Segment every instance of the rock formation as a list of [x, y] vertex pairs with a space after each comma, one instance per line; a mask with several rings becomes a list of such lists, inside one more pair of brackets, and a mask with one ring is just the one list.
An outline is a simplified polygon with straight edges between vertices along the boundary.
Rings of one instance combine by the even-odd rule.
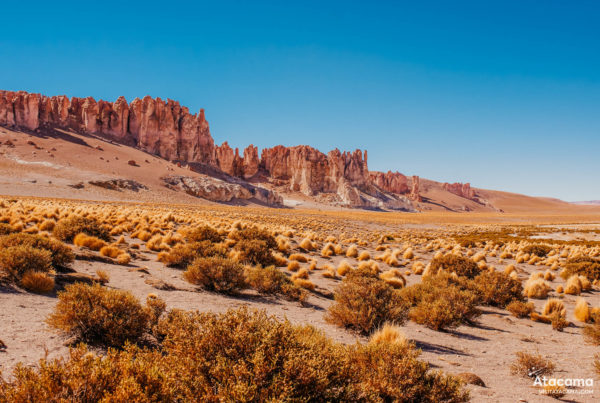
[[101, 100], [97, 102], [91, 97], [83, 98], [60, 96], [49, 97], [23, 92], [0, 91], [0, 125], [16, 127], [33, 131], [48, 128], [72, 129], [78, 132], [97, 135], [124, 144], [133, 146], [166, 159], [199, 162], [212, 165], [216, 164], [214, 143], [203, 110], [194, 115], [190, 114], [188, 108], [180, 106], [178, 102], [171, 100], [164, 101], [159, 98], [154, 99], [148, 96], [142, 99], [136, 98], [128, 105], [126, 100], [122, 97], [111, 103]]
[[445, 182], [442, 186], [444, 190], [445, 190], [458, 196], [471, 200], [475, 200], [475, 194], [474, 190], [470, 187], [470, 183], [454, 183], [450, 184]]
[[[300, 192], [308, 196], [320, 196], [333, 203], [352, 207], [413, 209], [412, 202], [422, 202], [419, 176], [408, 177], [398, 172], [368, 172], [367, 151], [342, 152], [337, 149], [325, 154], [314, 148], [304, 145], [292, 147], [277, 146], [263, 150], [259, 159], [258, 148], [250, 144], [240, 156], [239, 148], [232, 149], [227, 142], [215, 147], [203, 109], [197, 114], [190, 114], [187, 108], [170, 99], [166, 101], [148, 96], [134, 99], [129, 105], [123, 96], [113, 102], [84, 98], [57, 96], [50, 97], [24, 92], [0, 91], [0, 125], [32, 131], [48, 131], [54, 129], [63, 129], [97, 136], [136, 148], [188, 167], [198, 173], [202, 173], [215, 180], [180, 177], [167, 179], [169, 185], [211, 200], [228, 201], [234, 198], [256, 198], [267, 203], [281, 203], [280, 198], [266, 189], [246, 182], [265, 182], [288, 191]], [[478, 201], [468, 183], [445, 183], [442, 189], [465, 198]]]
[[404, 194], [409, 193], [408, 178], [404, 175], [398, 172], [393, 172], [389, 171], [386, 173], [374, 171], [370, 171], [370, 177], [374, 184], [384, 191], [399, 194]]

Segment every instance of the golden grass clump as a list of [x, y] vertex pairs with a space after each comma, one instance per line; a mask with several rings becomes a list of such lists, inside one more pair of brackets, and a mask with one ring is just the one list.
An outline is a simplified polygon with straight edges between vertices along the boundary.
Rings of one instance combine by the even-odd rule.
[[292, 280], [301, 279], [308, 279], [309, 277], [309, 273], [307, 269], [305, 268], [303, 268], [298, 271], [294, 273], [291, 277]]
[[468, 278], [473, 278], [480, 273], [480, 269], [474, 261], [465, 257], [449, 254], [433, 259], [430, 263], [430, 269], [433, 274], [438, 273], [440, 269], [448, 272], [455, 273], [459, 276], [464, 276]]
[[344, 259], [345, 260], [340, 261], [340, 262], [337, 268], [337, 274], [340, 276], [344, 276], [353, 269], [353, 268], [348, 261]]
[[128, 254], [128, 253], [122, 252], [124, 253], [121, 253], [117, 256], [116, 261], [119, 265], [123, 265], [126, 266], [130, 263], [131, 259], [131, 255]]
[[574, 310], [574, 315], [577, 320], [581, 322], [588, 323], [591, 319], [591, 311], [588, 303], [583, 298], [579, 297], [576, 302]]
[[104, 241], [110, 241], [110, 234], [104, 225], [94, 218], [78, 216], [67, 217], [58, 221], [53, 229], [53, 235], [60, 240], [68, 242], [72, 242], [74, 238], [77, 234], [83, 233], [91, 237], [99, 238]]
[[55, 282], [53, 278], [46, 273], [37, 271], [27, 271], [22, 277], [19, 283], [23, 288], [31, 292], [39, 294], [46, 294], [51, 292], [54, 290]]
[[574, 275], [570, 277], [569, 277], [565, 285], [564, 292], [565, 294], [574, 295], [578, 295], [581, 293], [582, 289], [582, 284], [580, 279], [578, 275]]
[[531, 302], [526, 302], [514, 300], [506, 306], [506, 309], [514, 316], [518, 318], [522, 318], [529, 317], [534, 310], [534, 304]]
[[293, 280], [294, 285], [295, 285], [302, 288], [310, 290], [314, 290], [316, 286], [315, 285], [312, 281], [306, 279], [298, 278]]
[[294, 272], [300, 269], [300, 265], [298, 261], [294, 260], [290, 260], [287, 265], [287, 269], [290, 271]]
[[551, 316], [557, 314], [562, 317], [566, 317], [566, 309], [564, 303], [559, 299], [553, 298], [549, 298], [546, 302], [542, 310], [542, 314], [547, 316]]
[[324, 245], [321, 251], [321, 256], [324, 257], [330, 257], [335, 255], [335, 248], [333, 244], [332, 243], [328, 243]]
[[392, 269], [382, 273], [379, 276], [380, 278], [395, 289], [402, 288], [406, 285], [406, 280], [400, 271], [396, 269]]
[[410, 342], [406, 337], [399, 326], [394, 325], [386, 322], [383, 326], [373, 333], [371, 335], [369, 338], [369, 343], [372, 344], [385, 344], [383, 345], [395, 344], [403, 346], [407, 346]]
[[302, 249], [306, 251], [311, 251], [315, 249], [315, 245], [314, 244], [310, 239], [306, 238], [305, 238], [300, 242], [299, 247]]
[[80, 247], [85, 247], [92, 250], [96, 251], [100, 250], [107, 245], [105, 241], [93, 236], [89, 236], [84, 233], [78, 233], [73, 239], [73, 244]]
[[550, 286], [542, 279], [538, 278], [536, 279], [530, 279], [525, 283], [524, 288], [524, 295], [529, 298], [541, 299], [545, 299], [548, 295], [548, 294], [551, 289]]
[[105, 270], [99, 269], [97, 270], [96, 271], [96, 275], [98, 278], [101, 284], [106, 284], [110, 281], [110, 277], [108, 273]]
[[100, 255], [112, 258], [113, 259], [117, 258], [120, 255], [124, 253], [124, 251], [119, 248], [115, 246], [109, 245], [105, 245], [107, 246], [103, 246], [100, 250]]
[[403, 258], [409, 260], [413, 259], [415, 257], [413, 249], [409, 247], [409, 248], [406, 249], [403, 254]]
[[287, 258], [291, 261], [295, 261], [299, 262], [304, 263], [308, 262], [308, 258], [305, 255], [297, 253], [293, 253], [295, 254], [292, 254]]
[[354, 258], [358, 257], [358, 249], [356, 245], [351, 245], [347, 248], [346, 252], [346, 256], [350, 258]]
[[371, 259], [371, 256], [369, 252], [367, 251], [363, 251], [359, 254], [358, 259], [360, 261], [366, 261]]
[[284, 274], [272, 266], [264, 268], [260, 267], [248, 267], [245, 272], [246, 280], [250, 288], [255, 290], [262, 294], [273, 295], [282, 295], [288, 299], [296, 301], [303, 301], [306, 297], [305, 291], [296, 285]]

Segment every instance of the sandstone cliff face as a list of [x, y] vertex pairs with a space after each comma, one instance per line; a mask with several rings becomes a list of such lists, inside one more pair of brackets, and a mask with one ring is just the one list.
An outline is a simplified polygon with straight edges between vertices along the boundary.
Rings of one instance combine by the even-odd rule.
[[370, 177], [374, 184], [384, 191], [399, 194], [404, 194], [409, 193], [408, 178], [404, 175], [398, 172], [394, 172], [388, 171], [387, 173], [372, 171], [370, 173]]
[[475, 194], [474, 190], [470, 187], [470, 183], [453, 183], [451, 184], [447, 183], [442, 184], [443, 189], [449, 192], [459, 196], [467, 199], [474, 200], [475, 198]]
[[246, 179], [250, 179], [258, 173], [260, 161], [258, 157], [258, 148], [250, 144], [243, 152], [243, 157], [240, 157], [238, 148], [234, 150], [225, 142], [220, 146], [215, 147], [216, 162], [220, 170], [230, 175]]
[[178, 102], [170, 100], [164, 101], [159, 98], [154, 99], [148, 96], [142, 99], [136, 98], [128, 105], [126, 100], [122, 97], [111, 103], [101, 100], [97, 102], [92, 97], [84, 98], [58, 96], [50, 97], [22, 92], [0, 91], [0, 125], [17, 127], [32, 130], [50, 127], [73, 130], [84, 133], [93, 134], [141, 149], [169, 160], [179, 160], [205, 163], [214, 166], [216, 162], [214, 144], [202, 109], [197, 115], [190, 114], [188, 108], [180, 106]]
[[422, 197], [420, 194], [420, 180], [419, 176], [414, 176], [413, 174], [412, 178], [412, 182], [411, 189], [410, 193], [408, 197], [411, 200], [419, 202], [422, 202]]

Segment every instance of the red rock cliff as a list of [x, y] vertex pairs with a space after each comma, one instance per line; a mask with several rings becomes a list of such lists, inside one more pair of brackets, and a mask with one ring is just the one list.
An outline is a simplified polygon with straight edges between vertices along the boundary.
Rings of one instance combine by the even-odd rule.
[[370, 177], [374, 184], [384, 191], [389, 192], [400, 194], [405, 194], [409, 192], [408, 179], [406, 176], [398, 172], [393, 172], [389, 171], [386, 173], [374, 171], [370, 171]]
[[470, 187], [470, 183], [454, 183], [450, 184], [448, 183], [443, 183], [443, 189], [449, 192], [464, 198], [472, 200], [475, 198], [475, 194], [474, 190]]
[[92, 97], [83, 98], [60, 96], [49, 97], [23, 92], [0, 91], [0, 125], [17, 127], [30, 130], [35, 130], [48, 127], [52, 128], [71, 129], [79, 132], [93, 134], [135, 147], [170, 160], [179, 160], [205, 163], [211, 165], [216, 164], [214, 143], [203, 110], [194, 115], [190, 114], [188, 108], [180, 106], [178, 102], [171, 100], [164, 101], [159, 98], [154, 99], [148, 96], [142, 99], [136, 98], [128, 105], [123, 96], [112, 103], [101, 100], [96, 102]]

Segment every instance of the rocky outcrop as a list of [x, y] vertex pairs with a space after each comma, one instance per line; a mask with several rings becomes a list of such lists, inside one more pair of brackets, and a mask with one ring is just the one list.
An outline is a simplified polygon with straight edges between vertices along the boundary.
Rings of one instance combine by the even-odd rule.
[[78, 132], [97, 135], [124, 144], [129, 145], [170, 160], [181, 160], [216, 165], [214, 144], [203, 110], [196, 114], [190, 114], [188, 108], [180, 106], [178, 102], [171, 100], [164, 101], [159, 98], [154, 99], [148, 96], [142, 99], [136, 98], [129, 105], [123, 96], [112, 103], [101, 100], [97, 102], [91, 97], [83, 98], [60, 96], [49, 97], [23, 92], [0, 91], [0, 125], [16, 127], [33, 131], [46, 128], [70, 129]]
[[454, 183], [450, 184], [445, 182], [442, 186], [444, 190], [445, 190], [458, 196], [471, 200], [475, 200], [475, 194], [474, 190], [470, 187], [470, 183]]
[[251, 145], [246, 148], [243, 153], [243, 157], [240, 157], [238, 147], [234, 150], [230, 147], [228, 143], [226, 141], [220, 146], [215, 147], [215, 153], [217, 165], [220, 170], [229, 175], [245, 179], [250, 179], [258, 173], [260, 161], [258, 157], [258, 150], [256, 146]]
[[411, 185], [411, 189], [410, 193], [408, 197], [411, 200], [419, 202], [422, 202], [422, 197], [420, 194], [420, 178], [417, 176], [413, 175], [411, 179], [412, 184]]
[[408, 178], [404, 175], [398, 172], [393, 172], [389, 171], [386, 173], [374, 171], [369, 172], [371, 179], [376, 186], [385, 191], [398, 194], [404, 194], [409, 193]]
[[181, 190], [193, 196], [219, 202], [229, 202], [235, 199], [243, 200], [254, 199], [269, 205], [280, 205], [284, 202], [280, 196], [270, 190], [246, 184], [234, 183], [227, 182], [216, 178], [195, 176], [193, 177], [177, 175], [171, 175], [161, 178], [167, 187], [174, 190]]

